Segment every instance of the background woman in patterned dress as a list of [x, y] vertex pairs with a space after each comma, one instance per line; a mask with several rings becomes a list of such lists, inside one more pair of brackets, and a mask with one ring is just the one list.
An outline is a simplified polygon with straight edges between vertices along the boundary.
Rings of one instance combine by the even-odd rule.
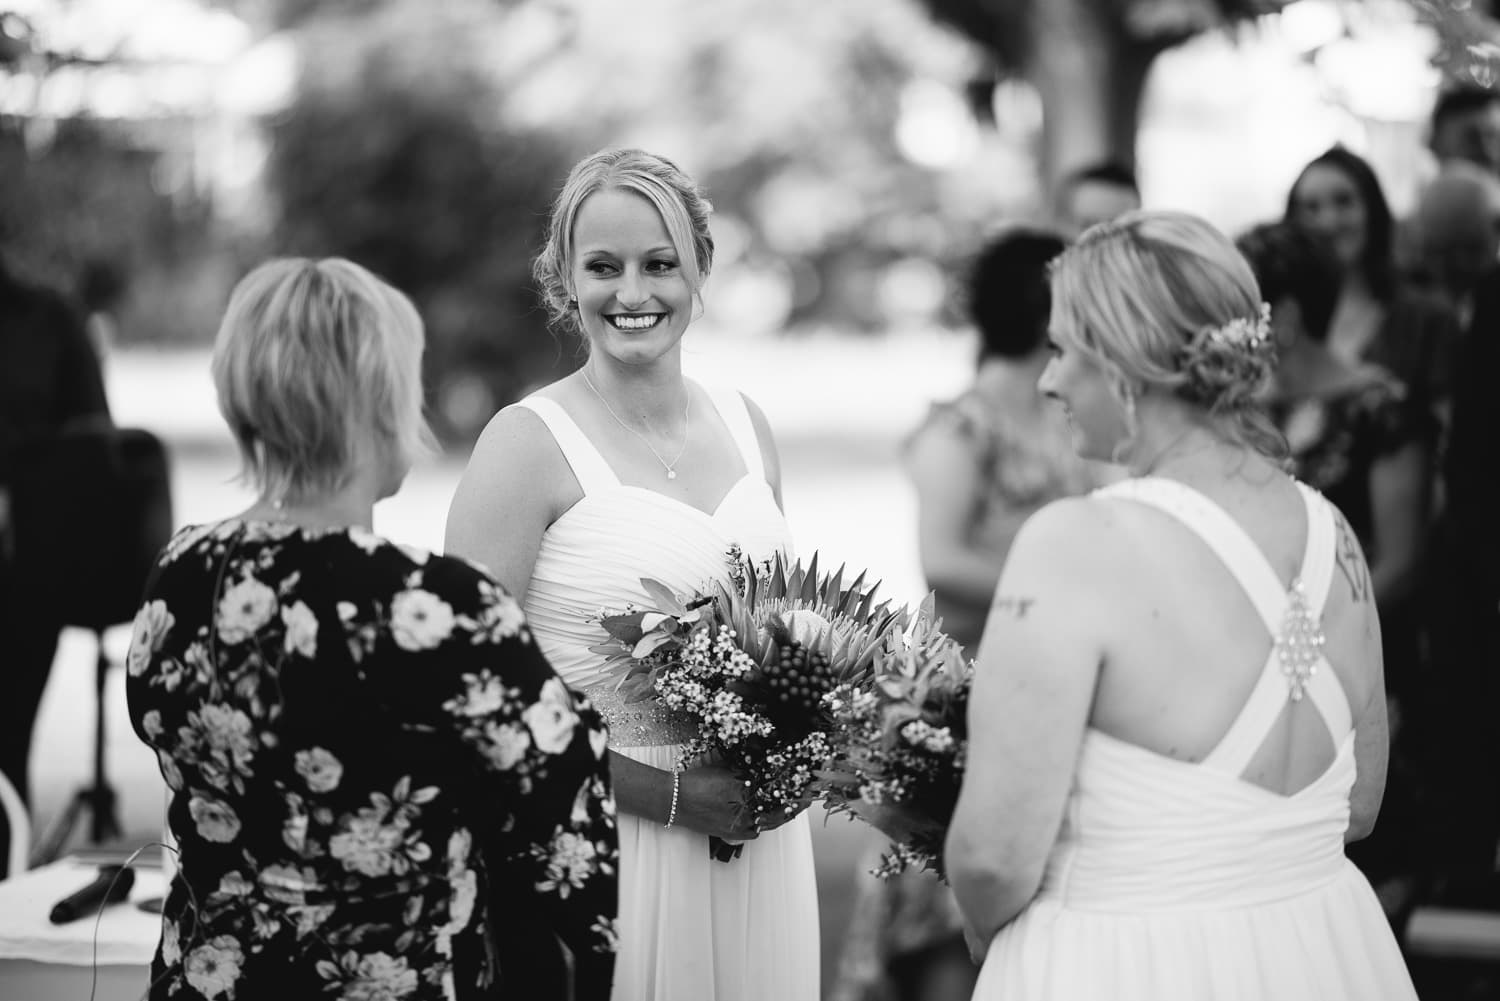
[[[981, 341], [974, 384], [955, 400], [936, 405], [906, 444], [904, 459], [918, 499], [920, 557], [944, 630], [974, 655], [1011, 541], [1024, 521], [1045, 503], [1098, 486], [1107, 467], [1082, 460], [1073, 452], [1062, 416], [1036, 386], [1048, 359], [1046, 332], [1051, 300], [1046, 267], [1067, 245], [1051, 232], [1020, 229], [998, 236], [977, 256], [968, 282], [968, 309]], [[881, 882], [863, 873], [842, 965], [835, 1001], [939, 1001], [969, 998], [978, 972], [963, 942], [961, 919], [949, 888], [929, 873], [912, 872]], [[869, 870], [878, 860], [874, 851], [861, 860], [861, 870]]]

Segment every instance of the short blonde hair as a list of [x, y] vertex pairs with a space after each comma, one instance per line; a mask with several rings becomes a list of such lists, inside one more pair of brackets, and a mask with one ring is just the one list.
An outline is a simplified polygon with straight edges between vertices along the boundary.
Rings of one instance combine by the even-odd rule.
[[1136, 210], [1090, 228], [1052, 265], [1053, 333], [1098, 362], [1113, 377], [1118, 392], [1129, 386], [1166, 391], [1202, 408], [1229, 437], [1269, 455], [1285, 454], [1285, 442], [1259, 406], [1260, 395], [1272, 376], [1275, 358], [1270, 350], [1250, 352], [1231, 342], [1208, 335], [1235, 320], [1254, 321], [1261, 315], [1262, 299], [1253, 270], [1229, 238], [1204, 220], [1180, 211]]
[[281, 258], [262, 263], [242, 279], [233, 291], [215, 340], [212, 370], [220, 408], [240, 448], [244, 476], [272, 498], [297, 497], [342, 486], [353, 471], [354, 445], [360, 435], [374, 433], [408, 463], [430, 447], [431, 435], [423, 416], [421, 369], [424, 335], [421, 319], [410, 299], [362, 267], [342, 258]]
[[629, 191], [644, 197], [660, 214], [695, 298], [700, 297], [701, 287], [713, 267], [714, 243], [708, 222], [712, 206], [696, 183], [673, 162], [664, 157], [637, 149], [605, 148], [585, 158], [574, 166], [551, 208], [546, 243], [533, 262], [533, 274], [553, 325], [577, 332], [581, 331], [572, 304], [571, 273], [574, 257], [573, 232], [579, 210], [588, 197], [599, 190], [614, 189]]

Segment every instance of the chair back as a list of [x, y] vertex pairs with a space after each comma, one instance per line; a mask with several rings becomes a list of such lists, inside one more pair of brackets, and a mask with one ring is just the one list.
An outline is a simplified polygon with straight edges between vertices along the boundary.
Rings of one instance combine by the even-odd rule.
[[16, 565], [19, 585], [38, 589], [38, 596], [61, 612], [64, 624], [99, 631], [134, 619], [149, 571], [173, 529], [169, 460], [163, 443], [150, 431], [91, 425], [61, 433], [28, 455], [15, 484]]

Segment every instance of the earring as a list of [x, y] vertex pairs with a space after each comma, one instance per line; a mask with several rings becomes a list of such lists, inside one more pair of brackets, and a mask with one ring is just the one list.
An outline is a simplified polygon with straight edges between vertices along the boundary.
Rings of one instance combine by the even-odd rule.
[[1134, 388], [1127, 383], [1121, 387], [1122, 404], [1125, 428], [1124, 433], [1111, 450], [1111, 463], [1122, 466], [1124, 454], [1137, 437], [1136, 405], [1136, 396]]
[[578, 307], [578, 300], [575, 298], [569, 298], [567, 301], [567, 308], [576, 310]]

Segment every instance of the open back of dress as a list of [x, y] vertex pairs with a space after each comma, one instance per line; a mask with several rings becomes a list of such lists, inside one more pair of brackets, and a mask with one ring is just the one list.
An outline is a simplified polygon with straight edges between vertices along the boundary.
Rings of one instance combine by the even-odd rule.
[[[1251, 695], [1216, 747], [1199, 763], [1182, 762], [1091, 729], [1086, 734], [1059, 838], [1037, 899], [992, 942], [975, 997], [981, 1001], [1098, 998], [1140, 1001], [1412, 999], [1416, 996], [1390, 928], [1371, 888], [1342, 852], [1355, 773], [1354, 734], [1348, 701], [1323, 652], [1321, 616], [1334, 569], [1335, 511], [1317, 492], [1299, 484], [1308, 517], [1307, 544], [1298, 574], [1289, 586], [1281, 582], [1242, 527], [1212, 501], [1182, 484], [1162, 479], [1135, 479], [1108, 486], [1097, 494], [1147, 503], [1177, 518], [1215, 552], [1248, 595], [1274, 641]], [[1294, 719], [1301, 729], [1320, 722], [1329, 736], [1328, 765], [1292, 791], [1267, 789], [1245, 777], [1269, 736]]]

